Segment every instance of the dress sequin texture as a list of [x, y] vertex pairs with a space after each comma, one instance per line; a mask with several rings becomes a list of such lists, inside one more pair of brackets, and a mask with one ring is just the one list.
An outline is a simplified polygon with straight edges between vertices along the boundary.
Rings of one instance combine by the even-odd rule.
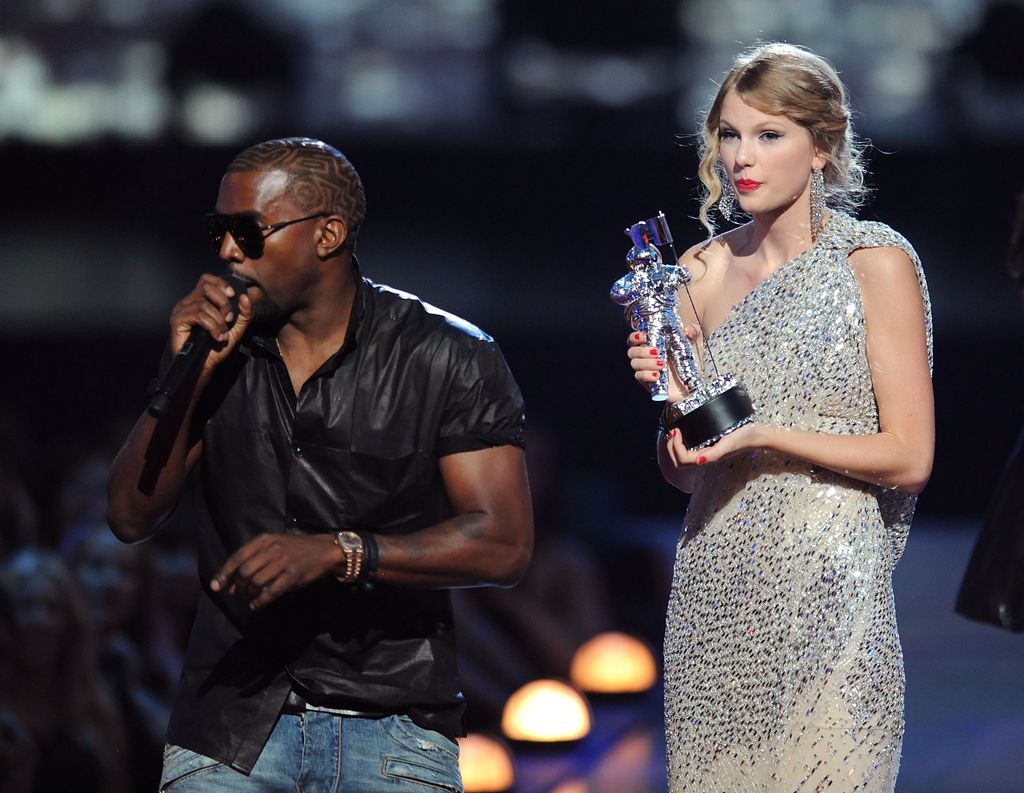
[[[906, 493], [870, 485], [777, 453], [761, 451], [735, 456], [700, 471], [678, 546], [665, 635], [666, 726], [670, 790], [732, 793], [812, 791], [893, 791], [902, 746], [904, 674], [892, 592], [892, 572], [904, 548], [916, 498]], [[718, 366], [736, 374], [751, 395], [760, 421], [796, 429], [835, 434], [874, 434], [880, 429], [866, 353], [865, 327], [859, 284], [846, 257], [857, 248], [888, 246], [904, 249], [914, 263], [924, 298], [930, 364], [932, 343], [930, 308], [921, 262], [907, 240], [886, 226], [834, 212], [811, 249], [780, 267], [734, 308], [709, 338]]]

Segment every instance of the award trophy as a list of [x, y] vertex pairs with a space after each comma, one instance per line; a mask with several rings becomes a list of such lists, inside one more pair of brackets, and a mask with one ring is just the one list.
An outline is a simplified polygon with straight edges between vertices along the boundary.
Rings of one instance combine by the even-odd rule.
[[[664, 427], [679, 429], [687, 449], [698, 449], [709, 445], [754, 419], [754, 410], [747, 392], [731, 373], [708, 380], [701, 377], [692, 344], [684, 333], [676, 309], [677, 294], [681, 286], [689, 297], [688, 285], [692, 277], [687, 267], [678, 264], [672, 237], [663, 211], [656, 216], [632, 225], [625, 232], [634, 244], [625, 258], [631, 272], [614, 283], [610, 294], [612, 301], [624, 307], [631, 327], [646, 334], [648, 343], [666, 355], [666, 362], [688, 393], [685, 398], [668, 406], [663, 416]], [[652, 401], [668, 400], [669, 371], [667, 366], [652, 389]], [[671, 264], [665, 264], [657, 246], [666, 246], [671, 256]], [[705, 343], [715, 374], [718, 370], [705, 339]]]

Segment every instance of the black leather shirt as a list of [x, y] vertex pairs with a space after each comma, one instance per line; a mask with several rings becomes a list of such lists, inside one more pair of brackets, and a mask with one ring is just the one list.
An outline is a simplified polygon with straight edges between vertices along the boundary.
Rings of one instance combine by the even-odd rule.
[[461, 734], [462, 697], [458, 683], [449, 592], [397, 588], [378, 584], [369, 591], [341, 584], [329, 577], [288, 594], [255, 615], [228, 595], [212, 593], [207, 583], [234, 550], [263, 532], [319, 533], [355, 527], [383, 534], [409, 534], [452, 515], [438, 465], [440, 456], [505, 444], [521, 445], [524, 423], [522, 397], [494, 340], [475, 327], [403, 293], [361, 279], [345, 344], [308, 380], [297, 399], [273, 338], [246, 338], [216, 372], [201, 400], [196, 424], [204, 450], [183, 505], [196, 522], [202, 590], [167, 740], [248, 772], [260, 754], [285, 699], [293, 687], [315, 705], [408, 715], [420, 725], [453, 737]]

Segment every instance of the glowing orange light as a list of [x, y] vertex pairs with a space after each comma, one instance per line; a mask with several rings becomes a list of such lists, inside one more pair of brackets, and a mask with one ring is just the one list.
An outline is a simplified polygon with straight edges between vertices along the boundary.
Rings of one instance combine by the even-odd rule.
[[564, 682], [551, 679], [542, 679], [527, 684], [512, 694], [505, 706], [502, 718], [502, 730], [507, 737], [513, 740], [540, 742], [553, 742], [577, 740], [589, 733], [591, 721], [589, 705], [582, 694]]
[[572, 661], [570, 675], [572, 682], [582, 690], [593, 693], [635, 693], [649, 690], [657, 681], [657, 668], [653, 655], [646, 645], [638, 639], [621, 632], [601, 633], [586, 642], [576, 651]]
[[577, 780], [569, 780], [559, 784], [556, 788], [552, 789], [550, 793], [587, 793], [590, 789], [588, 785], [585, 781]]
[[503, 793], [513, 787], [515, 780], [514, 769], [510, 752], [502, 741], [475, 732], [458, 739], [460, 750], [459, 764], [465, 793]]

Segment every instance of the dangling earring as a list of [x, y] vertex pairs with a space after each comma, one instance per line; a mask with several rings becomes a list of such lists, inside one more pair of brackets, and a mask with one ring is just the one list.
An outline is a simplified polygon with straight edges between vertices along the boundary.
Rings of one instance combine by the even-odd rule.
[[718, 211], [726, 221], [731, 220], [733, 212], [735, 208], [736, 200], [730, 183], [726, 181], [722, 189], [722, 193], [718, 203]]
[[717, 204], [718, 211], [725, 220], [730, 221], [736, 205], [736, 199], [730, 181], [722, 168], [720, 166], [717, 171], [721, 185], [721, 194]]
[[812, 241], [817, 239], [823, 220], [824, 211], [826, 207], [825, 198], [825, 187], [823, 174], [821, 169], [812, 169], [810, 181], [810, 222]]

